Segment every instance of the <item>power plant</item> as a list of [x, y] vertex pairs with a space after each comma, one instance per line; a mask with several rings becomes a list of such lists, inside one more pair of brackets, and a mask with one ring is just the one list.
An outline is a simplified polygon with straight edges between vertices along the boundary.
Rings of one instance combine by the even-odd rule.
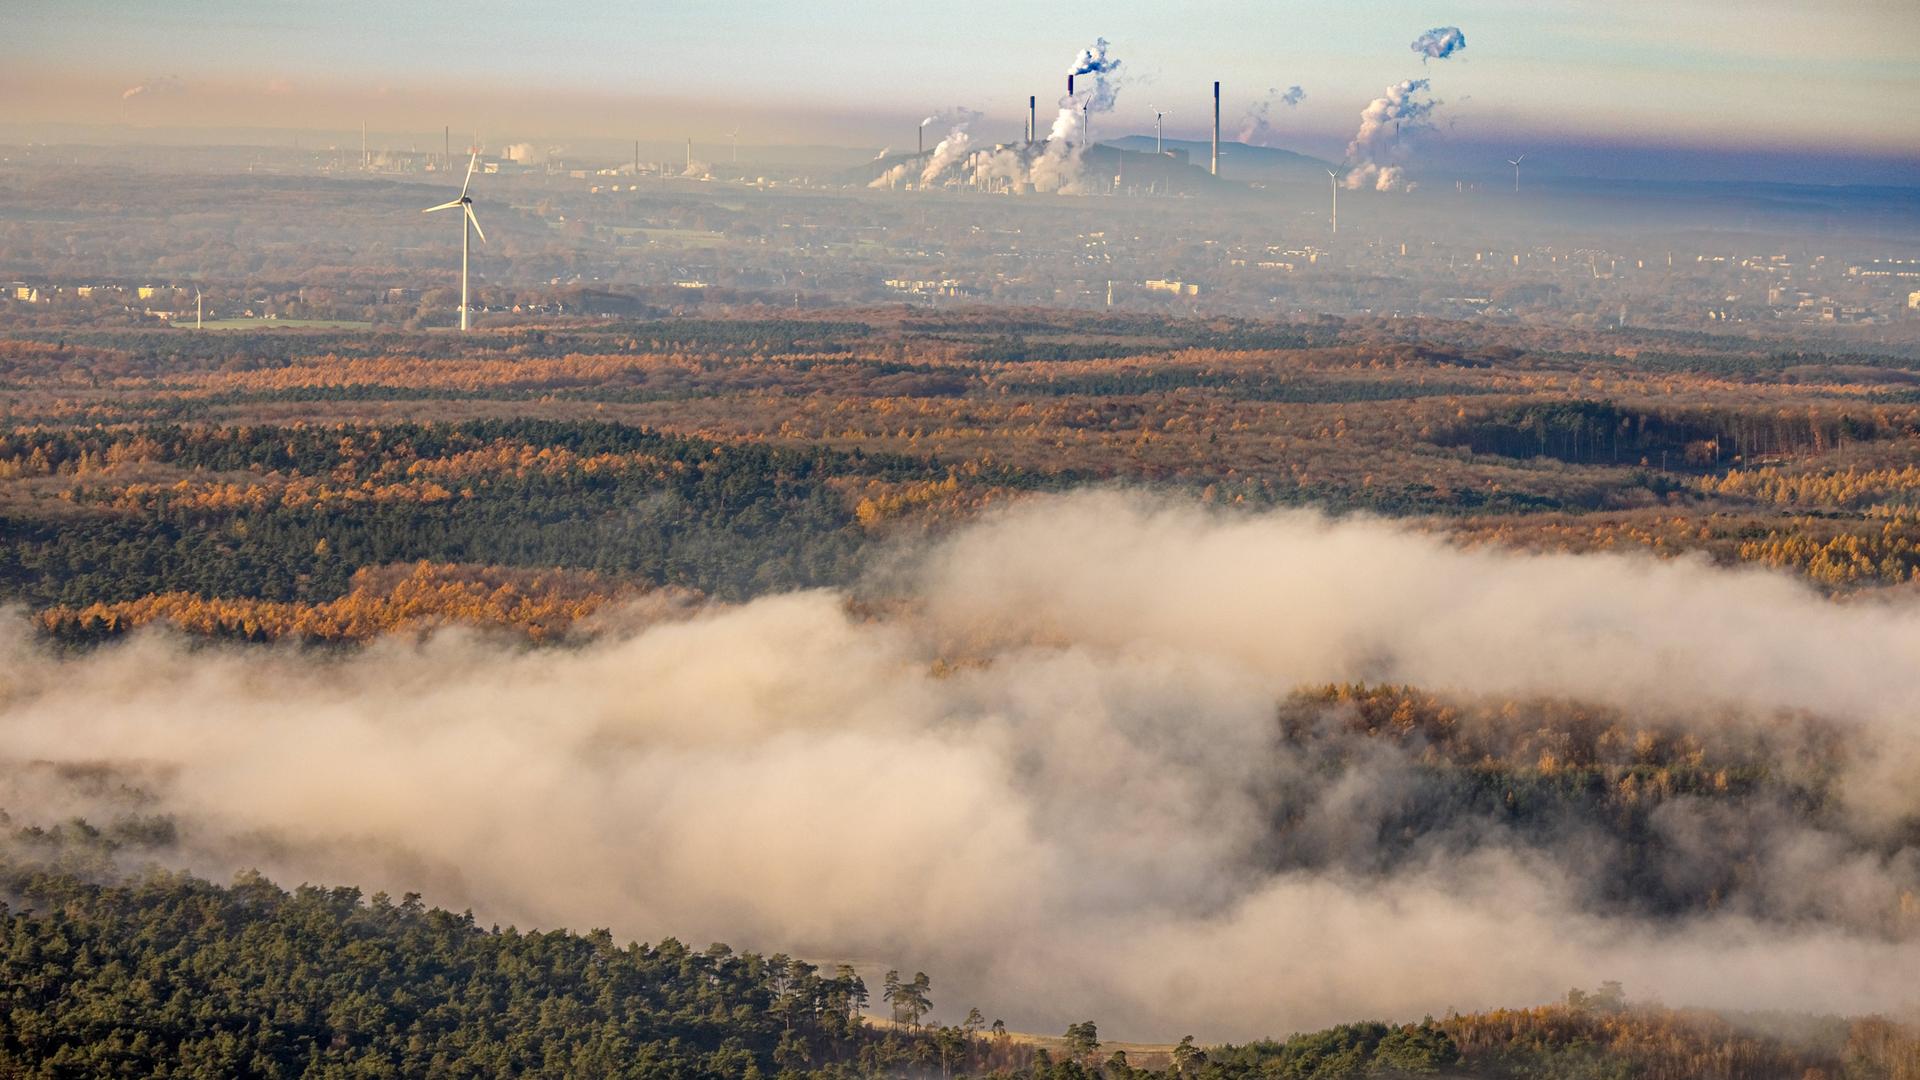
[[[1021, 137], [1017, 142], [985, 144], [969, 129], [981, 116], [965, 108], [939, 113], [919, 122], [913, 154], [883, 154], [847, 175], [877, 189], [950, 189], [995, 193], [1130, 194], [1191, 194], [1217, 187], [1222, 149], [1238, 154], [1235, 186], [1302, 182], [1327, 163], [1289, 151], [1259, 145], [1222, 144], [1221, 81], [1212, 81], [1212, 124], [1208, 144], [1169, 140], [1164, 128], [1168, 110], [1153, 108], [1153, 135], [1127, 135], [1108, 145], [1097, 142], [1092, 129], [1094, 114], [1114, 110], [1120, 61], [1110, 56], [1103, 38], [1079, 54], [1066, 74], [1066, 91], [1048, 132], [1040, 131], [1037, 95], [1029, 94]], [[939, 120], [948, 130], [936, 135], [937, 145], [929, 147], [924, 129]], [[1205, 173], [1197, 169], [1201, 153], [1209, 154]]]

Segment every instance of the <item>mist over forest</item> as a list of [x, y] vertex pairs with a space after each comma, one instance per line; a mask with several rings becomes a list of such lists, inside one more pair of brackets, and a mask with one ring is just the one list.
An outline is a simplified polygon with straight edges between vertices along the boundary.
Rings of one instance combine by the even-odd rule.
[[[630, 120], [630, 95], [709, 46], [680, 10], [649, 15], [677, 52], [617, 87], [594, 82], [627, 28], [583, 48], [587, 11], [546, 24], [492, 12], [499, 94], [416, 131], [455, 84], [432, 59], [349, 92], [293, 67], [265, 78], [205, 50], [261, 42], [262, 20], [306, 27], [316, 58], [348, 41], [338, 12], [210, 15], [204, 40], [104, 26], [84, 63], [64, 21], [38, 8], [19, 20], [0, 172], [0, 1076], [1321, 1079], [1390, 1077], [1825, 1080], [1920, 1078], [1920, 206], [1900, 118], [1833, 110], [1896, 76], [1904, 12], [1847, 0], [1812, 26], [1785, 8], [1725, 21], [1684, 0], [1659, 13], [1467, 10], [1439, 26], [1397, 11], [1330, 13], [1259, 72], [1178, 30], [1079, 37], [1046, 54], [1044, 91], [991, 84], [1053, 30], [1037, 15], [1012, 44], [895, 42], [902, 75], [879, 103], [830, 115], [829, 100], [867, 92], [863, 40], [948, 13], [816, 13], [844, 35], [831, 87], [814, 71], [738, 123], [713, 120], [726, 95]], [[821, 30], [743, 14], [727, 93], [776, 82]], [[569, 87], [528, 75], [527, 57], [568, 54]], [[1757, 63], [1801, 89], [1742, 98]], [[367, 76], [379, 50], [341, 60], [330, 80]], [[410, 41], [418, 11], [373, 20]]]

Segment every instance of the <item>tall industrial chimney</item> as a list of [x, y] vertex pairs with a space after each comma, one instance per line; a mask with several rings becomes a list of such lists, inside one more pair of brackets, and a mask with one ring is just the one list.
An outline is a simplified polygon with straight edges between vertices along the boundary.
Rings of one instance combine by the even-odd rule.
[[1030, 95], [1029, 102], [1029, 116], [1027, 142], [1034, 142], [1037, 138], [1037, 95]]
[[1220, 81], [1213, 81], [1213, 118], [1211, 174], [1217, 177], [1219, 164], [1220, 125]]
[[450, 133], [450, 125], [443, 128], [443, 139], [444, 143], [443, 154], [442, 169], [447, 170], [451, 169]]
[[686, 171], [688, 175], [692, 175], [694, 162], [693, 155], [693, 139], [687, 138], [687, 158]]
[[1071, 98], [1074, 94], [1074, 75], [1070, 74], [1067, 77], [1067, 95]]
[[917, 153], [923, 155], [924, 153], [924, 121], [917, 129]]

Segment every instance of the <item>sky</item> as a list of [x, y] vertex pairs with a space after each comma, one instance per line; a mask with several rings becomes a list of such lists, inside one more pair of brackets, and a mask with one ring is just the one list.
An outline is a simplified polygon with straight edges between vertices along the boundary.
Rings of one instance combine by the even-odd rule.
[[[478, 129], [484, 142], [599, 138], [719, 138], [738, 127], [741, 144], [906, 145], [925, 114], [957, 105], [985, 112], [982, 130], [1018, 135], [1027, 94], [1057, 98], [1074, 53], [1104, 36], [1124, 65], [1118, 108], [1104, 130], [1150, 131], [1155, 108], [1169, 112], [1168, 133], [1203, 134], [1211, 80], [1222, 80], [1227, 126], [1271, 88], [1304, 87], [1305, 100], [1272, 116], [1279, 145], [1338, 155], [1367, 103], [1399, 79], [1431, 77], [1441, 133], [1471, 145], [1628, 144], [1807, 156], [1911, 158], [1920, 139], [1920, 4], [1912, 0], [1474, 0], [1221, 0], [1049, 6], [988, 0], [941, 4], [896, 0], [817, 0], [808, 4], [743, 0], [574, 0], [563, 5], [513, 2], [205, 0], [160, 8], [118, 0], [8, 0], [7, 32], [0, 36], [0, 93], [10, 121], [125, 125], [138, 129], [227, 126], [352, 130], [364, 123], [385, 138]], [[1451, 24], [1464, 30], [1469, 46], [1453, 58], [1423, 63], [1408, 45], [1422, 30]]]

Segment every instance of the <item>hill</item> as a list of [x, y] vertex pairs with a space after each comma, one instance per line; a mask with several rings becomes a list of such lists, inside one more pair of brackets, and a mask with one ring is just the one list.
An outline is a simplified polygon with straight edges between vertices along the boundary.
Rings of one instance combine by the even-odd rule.
[[[1318, 158], [1284, 149], [1257, 146], [1235, 141], [1223, 141], [1220, 146], [1222, 179], [1233, 181], [1324, 181], [1326, 169], [1335, 168], [1334, 164]], [[1198, 167], [1204, 169], [1209, 165], [1212, 150], [1210, 141], [1166, 139], [1163, 144], [1168, 151], [1184, 151]], [[1130, 135], [1117, 139], [1102, 141], [1102, 145], [1151, 154], [1155, 147], [1155, 138], [1145, 135]]]

